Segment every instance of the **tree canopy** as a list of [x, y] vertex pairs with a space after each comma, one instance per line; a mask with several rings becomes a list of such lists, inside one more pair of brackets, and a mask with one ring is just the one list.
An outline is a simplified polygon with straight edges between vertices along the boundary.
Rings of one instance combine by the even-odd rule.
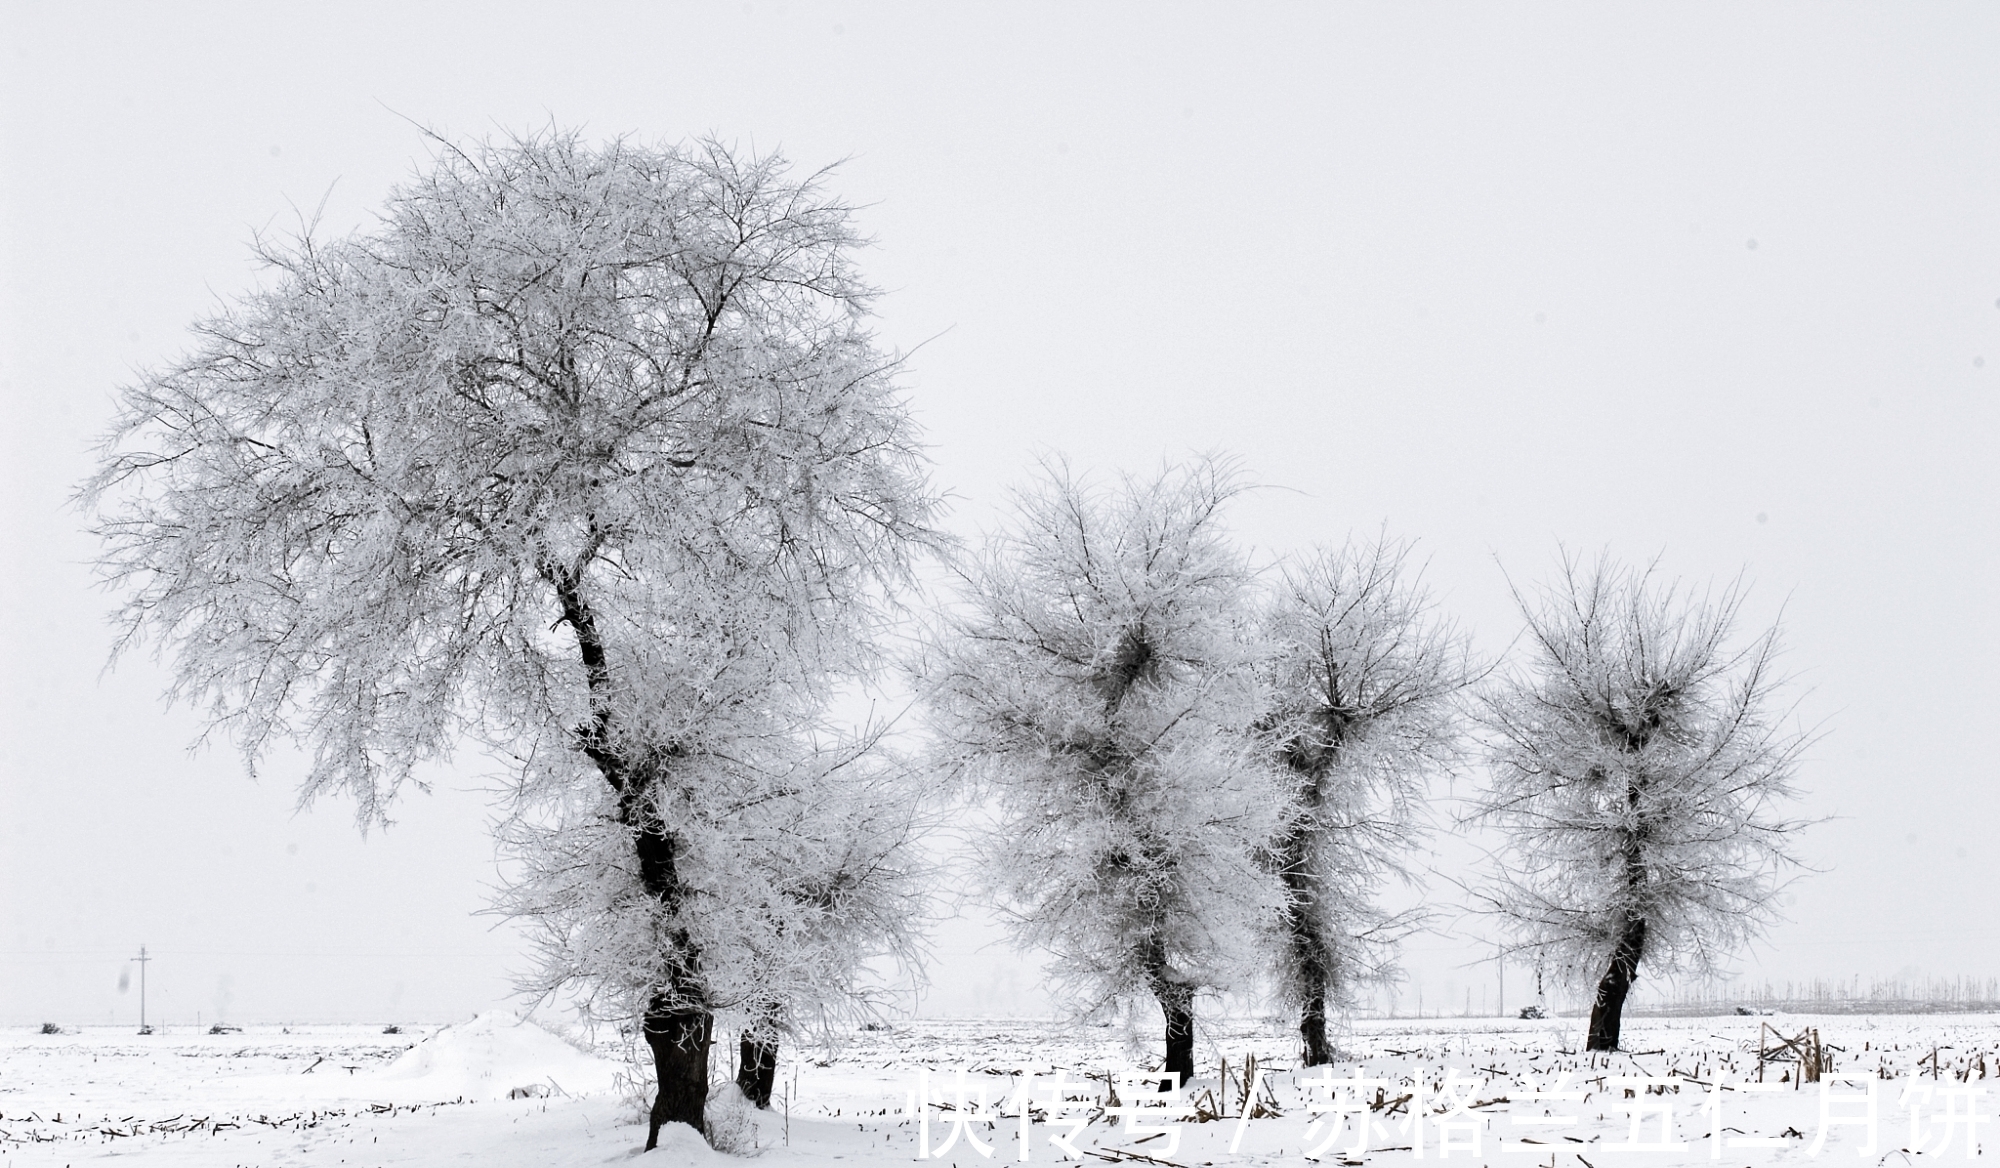
[[1465, 637], [1438, 615], [1417, 574], [1407, 567], [1408, 545], [1382, 539], [1322, 549], [1286, 565], [1260, 616], [1267, 704], [1259, 721], [1289, 796], [1289, 817], [1271, 851], [1288, 895], [1276, 965], [1278, 990], [1300, 1010], [1306, 1065], [1322, 1065], [1333, 1058], [1325, 1027], [1327, 1006], [1349, 1004], [1360, 985], [1391, 976], [1391, 942], [1417, 925], [1415, 914], [1389, 914], [1376, 903], [1381, 887], [1389, 878], [1407, 878], [1425, 824], [1426, 783], [1462, 762], [1463, 719], [1457, 698], [1476, 676]]
[[1528, 658], [1487, 693], [1483, 717], [1490, 739], [1490, 787], [1477, 802], [1478, 817], [1499, 827], [1506, 838], [1484, 895], [1521, 950], [1563, 981], [1597, 983], [1588, 1042], [1591, 1049], [1617, 1049], [1621, 1009], [1644, 959], [1663, 970], [1711, 971], [1776, 916], [1775, 896], [1784, 870], [1796, 864], [1790, 844], [1805, 822], [1788, 812], [1807, 735], [1790, 725], [1775, 661], [1780, 644], [1776, 625], [1741, 645], [1733, 640], [1743, 596], [1735, 585], [1713, 594], [1605, 559], [1589, 566], [1566, 558], [1559, 579], [1538, 593], [1519, 597], [1527, 624]]
[[1283, 804], [1249, 730], [1258, 710], [1250, 567], [1223, 527], [1222, 508], [1240, 488], [1229, 465], [1209, 460], [1097, 488], [1053, 462], [1041, 481], [1017, 494], [1014, 518], [963, 571], [960, 597], [930, 655], [933, 725], [942, 762], [994, 792], [1004, 820], [982, 865], [995, 892], [1016, 916], [1020, 941], [1049, 951], [1080, 1012], [1144, 994], [1156, 999], [1166, 1015], [1166, 1071], [1192, 1076], [1193, 994], [1252, 980], [1259, 930], [1283, 901], [1279, 883], [1260, 862]]
[[[451, 147], [389, 196], [376, 226], [344, 238], [258, 242], [272, 281], [199, 325], [194, 351], [132, 384], [88, 497], [98, 502], [107, 574], [124, 592], [124, 645], [150, 640], [174, 665], [174, 694], [235, 735], [252, 766], [275, 740], [298, 739], [312, 754], [302, 794], [348, 793], [365, 822], [380, 822], [415, 767], [473, 739], [511, 758], [525, 796], [591, 805], [602, 832], [624, 841], [623, 861], [598, 873], [649, 904], [647, 1037], [705, 1057], [710, 1010], [762, 991], [742, 990], [755, 934], [773, 923], [719, 892], [716, 870], [769, 871], [773, 856], [741, 854], [838, 768], [813, 762], [827, 698], [872, 664], [881, 603], [903, 583], [936, 511], [916, 433], [893, 379], [899, 362], [868, 331], [874, 292], [857, 274], [852, 210], [776, 156], [742, 157], [716, 141], [659, 147], [557, 134]], [[682, 1089], [664, 1115], [699, 1125], [704, 1076], [662, 1062], [662, 1100]], [[748, 878], [741, 893], [770, 907], [786, 900]], [[771, 819], [741, 831], [752, 808]]]

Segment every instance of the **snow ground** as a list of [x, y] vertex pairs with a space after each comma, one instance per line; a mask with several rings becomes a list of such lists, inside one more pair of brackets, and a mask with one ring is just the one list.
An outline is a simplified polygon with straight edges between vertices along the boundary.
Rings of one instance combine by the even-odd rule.
[[[970, 1097], [999, 1102], [1023, 1069], [1044, 1078], [1064, 1069], [1093, 1120], [1074, 1143], [1090, 1163], [1257, 1165], [1324, 1163], [1385, 1168], [1414, 1165], [1408, 1110], [1393, 1103], [1415, 1078], [1433, 1090], [1449, 1068], [1467, 1085], [1460, 1143], [1479, 1137], [1479, 1154], [1454, 1149], [1445, 1158], [1469, 1165], [1572, 1168], [1673, 1168], [1713, 1163], [1782, 1168], [1812, 1160], [1852, 1164], [1866, 1134], [1858, 1125], [1831, 1127], [1826, 1148], [1810, 1154], [1821, 1116], [1818, 1088], [1798, 1088], [1786, 1063], [1769, 1069], [1770, 1092], [1724, 1091], [1724, 1149], [1712, 1149], [1708, 1083], [1754, 1079], [1760, 1021], [1792, 1034], [1816, 1026], [1841, 1072], [1873, 1076], [1880, 1086], [1874, 1167], [1967, 1156], [1964, 1123], [1943, 1124], [1948, 1107], [1992, 1117], [2000, 1100], [2000, 1015], [1628, 1019], [1628, 1055], [1581, 1055], [1577, 1019], [1525, 1022], [1492, 1020], [1356, 1021], [1342, 1044], [1367, 1076], [1392, 1082], [1362, 1152], [1347, 1155], [1352, 1129], [1312, 1161], [1305, 1154], [1328, 1133], [1312, 1129], [1284, 1026], [1247, 1018], [1213, 1026], [1192, 1095], [1216, 1094], [1215, 1068], [1227, 1057], [1232, 1081], [1226, 1117], [1146, 1140], [1099, 1113], [1105, 1072], [1136, 1066], [1123, 1031], [1020, 1020], [916, 1020], [853, 1035], [837, 1049], [790, 1052], [774, 1111], [755, 1116], [755, 1158], [777, 1168], [911, 1163], [919, 1125], [903, 1110], [921, 1067], [931, 1073], [933, 1148], [949, 1139], [961, 1067]], [[486, 1168], [618, 1164], [638, 1155], [645, 1129], [614, 1083], [621, 1065], [498, 1014], [456, 1026], [388, 1036], [366, 1026], [252, 1027], [239, 1034], [172, 1033], [141, 1037], [127, 1029], [91, 1028], [65, 1035], [0, 1030], [0, 1168], [137, 1162], [144, 1168], [192, 1165], [423, 1165], [471, 1162]], [[961, 1136], [937, 1164], [1017, 1163], [1017, 1119], [997, 1116], [967, 1125], [995, 1154], [983, 1160]], [[1238, 1123], [1236, 1077], [1249, 1053], [1266, 1060], [1279, 1115]], [[738, 1161], [703, 1147], [686, 1128], [671, 1128], [647, 1164], [722, 1165]], [[1670, 1106], [1680, 1150], [1650, 1153], [1613, 1147], [1632, 1138], [1628, 1104], [1647, 1106], [1641, 1143], [1658, 1140], [1660, 1110]], [[1582, 1101], [1527, 1100], [1524, 1092], [1568, 1070]], [[1664, 1094], [1624, 1096], [1619, 1074], [1675, 1078]], [[1904, 1087], [1930, 1088], [1914, 1144]], [[1067, 1124], [1031, 1128], [1033, 1162], [1055, 1161], [1047, 1136]], [[2000, 1122], [1974, 1128], [1980, 1149], [2000, 1149]], [[1567, 1128], [1515, 1124], [1544, 1115], [1579, 1117]], [[1439, 1159], [1438, 1126], [1426, 1124], [1426, 1159]], [[1771, 1137], [1782, 1146], [1745, 1149], [1741, 1139]], [[1860, 1115], [1859, 1105], [1835, 1105], [1835, 1116]], [[729, 1069], [718, 1045], [718, 1078]]]

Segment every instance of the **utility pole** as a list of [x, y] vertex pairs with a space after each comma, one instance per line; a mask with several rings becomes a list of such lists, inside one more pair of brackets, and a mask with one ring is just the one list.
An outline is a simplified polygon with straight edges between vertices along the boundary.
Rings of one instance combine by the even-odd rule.
[[151, 1029], [146, 1022], [146, 963], [151, 960], [146, 951], [143, 945], [136, 960], [140, 965], [141, 995], [141, 1034], [151, 1034]]

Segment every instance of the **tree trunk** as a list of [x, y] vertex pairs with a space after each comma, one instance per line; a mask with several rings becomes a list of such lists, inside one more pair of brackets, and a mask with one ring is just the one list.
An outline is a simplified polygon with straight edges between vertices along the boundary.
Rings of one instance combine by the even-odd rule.
[[1303, 813], [1290, 829], [1281, 846], [1280, 875], [1288, 894], [1286, 929], [1297, 981], [1294, 987], [1302, 1004], [1300, 1027], [1303, 1066], [1330, 1065], [1333, 1055], [1326, 1037], [1326, 1001], [1332, 977], [1317, 905], [1326, 888], [1314, 868], [1313, 833], [1325, 800], [1323, 785], [1336, 762], [1350, 723], [1336, 693], [1327, 694], [1330, 704], [1322, 712], [1324, 741], [1316, 744], [1304, 738], [1291, 740], [1282, 753], [1298, 780], [1296, 800]]
[[[668, 1122], [684, 1122], [706, 1137], [705, 1115], [713, 1016], [705, 1006], [696, 972], [699, 955], [689, 936], [677, 929], [670, 940], [667, 986], [650, 1002], [644, 1021], [644, 1034], [655, 1060], [657, 1095], [650, 1113], [647, 1151], [657, 1146], [659, 1127]], [[677, 842], [650, 813], [634, 813], [643, 825], [635, 838], [642, 886], [672, 910], [678, 908], [685, 890], [676, 873]]]
[[685, 1123], [706, 1135], [704, 1116], [707, 1089], [709, 1052], [712, 1035], [712, 1017], [707, 1010], [668, 1007], [658, 998], [645, 1016], [644, 1035], [654, 1057], [658, 1090], [650, 1115], [646, 1151], [656, 1149], [661, 1126], [672, 1121]]
[[1155, 977], [1154, 991], [1165, 1016], [1165, 1064], [1163, 1069], [1169, 1077], [1161, 1080], [1162, 1088], [1168, 1090], [1182, 1090], [1194, 1076], [1194, 1021], [1192, 988]]
[[1627, 916], [1607, 970], [1599, 984], [1590, 1017], [1586, 1049], [1593, 1051], [1616, 1051], [1619, 1047], [1623, 1007], [1630, 990], [1636, 981], [1646, 935], [1646, 921], [1641, 917]]
[[[618, 740], [612, 669], [592, 608], [582, 591], [581, 568], [544, 561], [538, 569], [555, 590], [562, 612], [561, 622], [571, 624], [585, 670], [590, 712], [590, 721], [576, 729], [576, 745], [617, 793], [620, 822], [633, 829], [640, 884], [672, 914], [679, 910], [686, 890], [677, 869], [678, 841], [661, 821], [652, 801], [664, 767], [679, 755], [672, 743], [659, 750], [636, 749]], [[642, 1018], [643, 1032], [655, 1060], [657, 1095], [649, 1117], [647, 1151], [657, 1148], [659, 1129], [667, 1122], [684, 1122], [707, 1137], [704, 1117], [713, 1022], [699, 977], [701, 954], [685, 930], [678, 929], [668, 938], [666, 983], [652, 997]]]
[[1300, 1030], [1303, 1041], [1303, 1065], [1309, 1067], [1327, 1065], [1332, 1062], [1332, 1053], [1326, 1037], [1325, 997], [1323, 990], [1307, 1000], [1303, 1009]]
[[[1600, 981], [1593, 1003], [1586, 1044], [1587, 1051], [1614, 1051], [1619, 1049], [1623, 1007], [1638, 974], [1648, 928], [1640, 906], [1646, 904], [1645, 823], [1641, 813], [1643, 782], [1633, 779], [1626, 782], [1625, 801], [1639, 827], [1625, 831], [1622, 841], [1622, 863], [1627, 897], [1622, 928], [1611, 957], [1609, 967]], [[1657, 721], [1636, 732], [1626, 731], [1627, 751], [1636, 754], [1645, 747], [1657, 725]]]
[[774, 1086], [779, 1048], [778, 1041], [763, 1041], [745, 1034], [739, 1042], [739, 1067], [736, 1080], [739, 1089], [759, 1109], [769, 1109]]
[[1315, 921], [1313, 912], [1318, 889], [1307, 869], [1302, 846], [1295, 847], [1297, 854], [1281, 873], [1290, 895], [1287, 925], [1297, 980], [1295, 988], [1302, 1003], [1300, 1030], [1303, 1041], [1303, 1065], [1310, 1067], [1329, 1064], [1333, 1059], [1326, 1035], [1326, 1002], [1330, 980], [1326, 956], [1327, 950]]

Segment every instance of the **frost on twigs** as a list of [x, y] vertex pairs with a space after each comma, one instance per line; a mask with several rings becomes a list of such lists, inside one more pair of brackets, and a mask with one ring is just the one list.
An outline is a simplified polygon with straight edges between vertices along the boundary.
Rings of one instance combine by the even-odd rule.
[[708, 1142], [716, 1151], [736, 1155], [747, 1155], [757, 1150], [756, 1109], [734, 1082], [718, 1081], [711, 1085], [705, 1112]]
[[1393, 942], [1418, 925], [1420, 913], [1387, 914], [1375, 897], [1388, 879], [1408, 877], [1408, 863], [1428, 818], [1423, 809], [1428, 782], [1459, 764], [1464, 740], [1459, 694], [1476, 676], [1465, 637], [1437, 615], [1403, 544], [1382, 539], [1323, 549], [1286, 564], [1261, 616], [1267, 704], [1259, 722], [1289, 797], [1287, 819], [1271, 852], [1289, 897], [1276, 941], [1278, 991], [1299, 1010], [1306, 1065], [1322, 1065], [1336, 1056], [1326, 1037], [1327, 1008], [1349, 1005], [1359, 987], [1393, 976]]
[[1013, 914], [1019, 941], [1051, 952], [1054, 970], [1084, 1014], [1116, 999], [1150, 995], [1167, 1012], [1168, 1069], [1191, 1078], [1192, 1002], [1197, 989], [1236, 984], [1252, 971], [1260, 926], [1279, 910], [1283, 889], [1259, 858], [1282, 813], [1270, 770], [1248, 734], [1258, 706], [1248, 567], [1222, 527], [1221, 510], [1241, 486], [1230, 465], [1209, 460], [1099, 487], [1078, 479], [1060, 461], [1046, 465], [1041, 481], [1016, 495], [1013, 520], [961, 568], [960, 594], [925, 660], [939, 764], [995, 795], [1002, 819], [979, 866], [991, 889]]
[[684, 890], [677, 908], [647, 894], [634, 861], [633, 829], [620, 820], [614, 794], [581, 782], [522, 811], [502, 828], [502, 846], [519, 877], [502, 896], [502, 908], [527, 923], [544, 962], [520, 987], [527, 993], [564, 996], [590, 1021], [634, 1018], [658, 991], [677, 945], [706, 954], [701, 1000], [734, 1030], [765, 1028], [770, 1038], [833, 1018], [856, 1018], [890, 988], [867, 977], [869, 960], [886, 954], [914, 967], [917, 925], [924, 916], [919, 880], [928, 869], [913, 847], [923, 823], [906, 770], [876, 748], [875, 738], [814, 737], [799, 727], [796, 733], [736, 737], [728, 755], [692, 755], [682, 763], [690, 792], [660, 812], [683, 845]]
[[1796, 865], [1791, 844], [1806, 822], [1787, 813], [1808, 736], [1794, 727], [1776, 667], [1776, 626], [1742, 644], [1733, 638], [1743, 599], [1737, 585], [1712, 594], [1605, 560], [1586, 566], [1567, 559], [1555, 584], [1519, 600], [1527, 623], [1527, 660], [1487, 693], [1482, 715], [1490, 741], [1491, 786], [1477, 801], [1476, 815], [1505, 834], [1482, 897], [1524, 951], [1552, 975], [1595, 988], [1589, 1046], [1615, 1050], [1622, 1006], [1644, 960], [1652, 969], [1704, 973], [1715, 969], [1775, 917], [1783, 870]]
[[[876, 665], [878, 631], [937, 510], [917, 435], [894, 380], [899, 362], [868, 331], [874, 291], [859, 277], [851, 210], [775, 155], [743, 156], [713, 139], [664, 148], [553, 131], [494, 143], [451, 145], [390, 196], [375, 228], [346, 238], [259, 242], [272, 282], [199, 325], [195, 351], [126, 388], [123, 412], [85, 497], [97, 506], [106, 577], [123, 592], [124, 646], [148, 640], [173, 662], [173, 693], [236, 738], [252, 766], [277, 741], [298, 740], [312, 758], [301, 798], [344, 792], [365, 825], [380, 822], [414, 769], [470, 741], [511, 762], [520, 815], [510, 840], [543, 849], [513, 906], [547, 916], [558, 939], [542, 981], [604, 982], [642, 1028], [663, 1078], [660, 1118], [699, 1125], [713, 1010], [744, 1008], [772, 1041], [814, 994], [842, 992], [900, 873], [901, 770], [869, 761], [872, 735], [827, 744], [826, 710]], [[768, 954], [805, 947], [829, 963], [808, 977], [757, 974]], [[839, 826], [884, 810], [887, 820], [842, 842], [815, 833], [834, 804]]]
[[600, 617], [621, 737], [653, 743], [759, 686], [808, 687], [854, 664], [856, 601], [899, 577], [933, 510], [916, 437], [892, 380], [896, 365], [865, 329], [874, 293], [855, 272], [850, 211], [774, 156], [739, 158], [715, 141], [662, 149], [553, 134], [441, 152], [435, 164], [394, 191], [374, 231], [338, 239], [259, 240], [259, 255], [279, 278], [198, 325], [195, 351], [133, 383], [86, 498], [97, 504], [106, 576], [124, 592], [125, 643], [150, 638], [175, 664], [174, 693], [232, 732], [253, 761], [275, 738], [297, 737], [313, 755], [305, 795], [345, 790], [373, 820], [418, 762], [441, 757], [464, 731], [546, 749], [562, 745], [591, 714], [586, 674], [561, 598], [572, 586]]

